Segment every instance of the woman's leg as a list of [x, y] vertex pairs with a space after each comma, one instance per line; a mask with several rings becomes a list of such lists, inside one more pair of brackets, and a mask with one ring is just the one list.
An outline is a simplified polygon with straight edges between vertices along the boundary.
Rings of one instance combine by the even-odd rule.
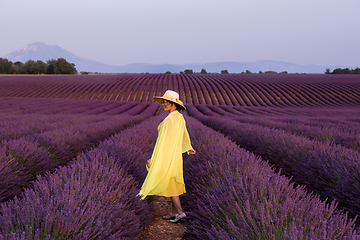
[[172, 204], [172, 213], [178, 213], [179, 215], [183, 213], [183, 211], [181, 205], [179, 196], [173, 196], [172, 198], [171, 196]]

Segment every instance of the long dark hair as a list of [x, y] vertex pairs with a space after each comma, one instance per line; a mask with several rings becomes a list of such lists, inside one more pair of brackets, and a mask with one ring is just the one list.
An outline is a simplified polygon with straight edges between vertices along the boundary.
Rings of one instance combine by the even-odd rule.
[[185, 109], [185, 107], [184, 109], [181, 105], [177, 104], [174, 102], [169, 101], [170, 103], [175, 104], [176, 108], [176, 110], [180, 112], [181, 111]]

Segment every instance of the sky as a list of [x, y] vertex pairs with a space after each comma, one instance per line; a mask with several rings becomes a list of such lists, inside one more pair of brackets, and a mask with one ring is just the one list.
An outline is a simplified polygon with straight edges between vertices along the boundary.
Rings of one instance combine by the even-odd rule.
[[0, 0], [0, 58], [30, 43], [40, 42], [61, 47], [80, 57], [118, 66], [134, 63], [167, 64], [179, 64], [225, 62], [250, 62], [258, 60], [275, 60], [301, 64], [332, 65], [341, 65], [355, 68], [360, 66], [360, 0], [354, 0], [241, 0], [127, 0], [20, 0], [14, 1]]

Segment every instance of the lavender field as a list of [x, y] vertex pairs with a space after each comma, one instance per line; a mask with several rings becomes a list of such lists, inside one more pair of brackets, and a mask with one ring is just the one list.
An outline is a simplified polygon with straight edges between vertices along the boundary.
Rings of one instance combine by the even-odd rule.
[[145, 162], [151, 155], [157, 135], [157, 126], [166, 116], [158, 104], [151, 100], [154, 95], [162, 95], [168, 88], [178, 91], [188, 110], [183, 112], [196, 155], [184, 156], [184, 175], [187, 192], [181, 199], [188, 216], [184, 222], [187, 229], [183, 239], [360, 239], [359, 222], [356, 216], [360, 213], [360, 77], [343, 75], [275, 74], [205, 74], [125, 74], [119, 75], [60, 76], [0, 76], [0, 239], [138, 239], [151, 220], [148, 201], [140, 201], [136, 195], [146, 175]]

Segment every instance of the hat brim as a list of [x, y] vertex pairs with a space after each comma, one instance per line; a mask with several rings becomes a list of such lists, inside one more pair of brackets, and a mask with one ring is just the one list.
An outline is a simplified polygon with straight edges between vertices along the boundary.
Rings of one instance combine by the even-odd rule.
[[170, 98], [165, 97], [161, 97], [155, 96], [157, 97], [153, 97], [153, 100], [159, 103], [162, 103], [162, 100], [166, 100], [170, 102], [174, 103], [178, 105], [184, 109], [186, 109], [186, 108], [183, 103], [179, 100], [178, 100], [179, 102], [174, 101]]

